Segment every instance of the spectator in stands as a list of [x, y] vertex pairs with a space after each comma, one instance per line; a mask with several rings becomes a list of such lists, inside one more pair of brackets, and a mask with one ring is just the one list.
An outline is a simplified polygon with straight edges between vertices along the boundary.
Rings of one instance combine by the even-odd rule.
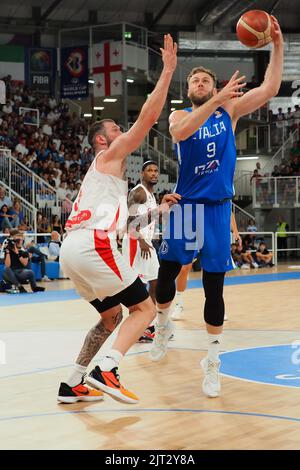
[[57, 190], [57, 195], [60, 200], [64, 200], [66, 198], [67, 192], [67, 186], [66, 182], [61, 182], [58, 189]]
[[294, 116], [291, 110], [291, 107], [288, 107], [287, 112], [285, 116], [286, 122], [286, 126], [288, 134], [288, 136], [293, 132]]
[[33, 227], [30, 223], [27, 217], [25, 216], [23, 220], [18, 227], [20, 231], [24, 232], [33, 231]]
[[21, 284], [29, 281], [33, 292], [44, 291], [46, 288], [37, 286], [34, 273], [31, 269], [28, 269], [28, 265], [30, 256], [28, 252], [23, 247], [23, 240], [24, 242], [23, 234], [16, 230], [12, 230], [11, 233], [10, 242], [6, 245], [5, 252], [5, 257], [4, 261], [5, 267], [3, 275], [4, 280], [12, 284], [18, 289], [20, 293], [27, 293], [26, 289]]
[[28, 265], [29, 268], [31, 268], [31, 263], [39, 264], [40, 265], [41, 273], [41, 281], [46, 282], [51, 282], [51, 281], [46, 274], [46, 263], [47, 255], [44, 254], [35, 243], [34, 240], [25, 245], [26, 249], [31, 256]]
[[298, 156], [294, 156], [291, 161], [290, 166], [292, 173], [294, 176], [298, 176], [299, 175], [300, 167], [300, 163], [299, 158]]
[[247, 83], [247, 88], [255, 88], [259, 86], [259, 84], [257, 80], [255, 75], [253, 75], [251, 79], [251, 80], [252, 81]]
[[5, 105], [3, 105], [2, 110], [3, 113], [8, 114], [12, 113], [13, 111], [11, 103], [10, 99], [9, 101], [8, 99]]
[[294, 127], [296, 128], [300, 126], [300, 109], [299, 105], [295, 105], [295, 109], [293, 113], [294, 121]]
[[243, 242], [243, 246], [241, 254], [242, 259], [243, 263], [241, 267], [245, 269], [256, 268], [258, 268], [258, 264], [254, 253], [256, 252], [256, 247], [252, 244], [252, 240], [250, 235], [246, 235], [244, 238]]
[[27, 155], [29, 151], [26, 146], [26, 139], [22, 138], [18, 144], [15, 148], [15, 150], [23, 155]]
[[51, 125], [47, 122], [46, 121], [42, 128], [43, 135], [44, 134], [45, 134], [49, 136], [53, 135], [52, 134], [52, 129]]
[[18, 228], [21, 223], [22, 225], [22, 223], [24, 219], [24, 215], [21, 209], [21, 206], [19, 200], [16, 198], [14, 201], [12, 208], [9, 209], [8, 213], [11, 215], [15, 216], [15, 217], [11, 225], [12, 225], [12, 228]]
[[49, 243], [48, 244], [49, 254], [51, 257], [55, 257], [55, 261], [59, 261], [60, 250], [61, 246], [61, 242], [60, 233], [54, 230], [54, 231], [51, 232], [51, 239]]
[[274, 265], [272, 262], [273, 255], [266, 247], [266, 246], [265, 242], [262, 241], [259, 245], [256, 254], [256, 258], [259, 265], [259, 267], [263, 267], [268, 266], [273, 267]]
[[8, 208], [12, 207], [13, 204], [11, 198], [8, 196], [6, 196], [5, 188], [4, 190], [1, 186], [0, 189], [0, 206], [1, 208], [4, 204], [8, 206]]
[[260, 171], [256, 168], [253, 172], [253, 173], [250, 179], [250, 182], [251, 184], [253, 179], [257, 179], [257, 183], [262, 176], [259, 172]]
[[63, 230], [61, 222], [58, 215], [53, 215], [52, 218], [52, 222], [51, 226], [52, 232], [53, 234], [53, 231], [58, 232], [60, 236], [61, 235], [63, 234]]
[[241, 267], [243, 263], [242, 255], [241, 254], [241, 250], [238, 243], [232, 243], [231, 246], [231, 256], [233, 260], [236, 267]]
[[[283, 250], [287, 249], [287, 236], [288, 238], [287, 232], [289, 231], [289, 227], [288, 223], [284, 221], [283, 217], [279, 214], [278, 219], [276, 226], [276, 232], [278, 233], [277, 238], [277, 245], [278, 249], [283, 249]], [[278, 254], [278, 259], [286, 259], [287, 257], [287, 251], [279, 251]]]
[[0, 209], [0, 227], [1, 231], [7, 228], [11, 229], [13, 225], [15, 216], [12, 215], [8, 213], [9, 209], [7, 205], [5, 204], [4, 203]]
[[275, 165], [273, 169], [273, 171], [271, 175], [273, 177], [277, 177], [281, 176], [281, 175], [278, 165]]
[[276, 126], [277, 130], [276, 137], [276, 143], [280, 145], [282, 144], [285, 138], [285, 116], [283, 112], [282, 111], [282, 107], [278, 108], [278, 113], [276, 116]]
[[251, 219], [248, 220], [247, 232], [257, 232], [257, 228], [255, 224], [255, 221]]

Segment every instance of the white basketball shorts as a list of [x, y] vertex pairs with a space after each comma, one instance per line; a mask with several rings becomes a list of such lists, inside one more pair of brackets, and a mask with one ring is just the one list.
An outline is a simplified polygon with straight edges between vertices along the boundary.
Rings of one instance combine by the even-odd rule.
[[68, 233], [62, 244], [60, 254], [60, 261], [63, 272], [67, 276], [72, 280], [79, 295], [89, 302], [97, 298], [101, 300], [108, 296], [112, 296], [122, 291], [131, 285], [138, 277], [136, 272], [132, 268], [126, 258], [118, 251], [117, 244], [114, 233], [108, 233], [102, 230], [88, 229], [78, 229]]

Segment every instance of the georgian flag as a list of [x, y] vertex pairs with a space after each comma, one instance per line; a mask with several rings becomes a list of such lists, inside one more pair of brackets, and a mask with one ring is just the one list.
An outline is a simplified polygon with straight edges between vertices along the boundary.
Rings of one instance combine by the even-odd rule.
[[94, 85], [94, 97], [113, 96], [122, 94], [122, 41], [117, 42], [104, 42], [93, 46], [93, 77], [95, 82]]

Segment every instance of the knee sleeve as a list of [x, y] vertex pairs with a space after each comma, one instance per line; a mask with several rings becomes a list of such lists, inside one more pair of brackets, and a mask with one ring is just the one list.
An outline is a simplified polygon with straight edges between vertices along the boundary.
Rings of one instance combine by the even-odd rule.
[[161, 260], [158, 276], [156, 291], [156, 301], [160, 304], [164, 304], [172, 301], [175, 295], [176, 289], [175, 280], [179, 273], [181, 269], [181, 264], [177, 262]]
[[224, 321], [224, 312], [225, 312], [223, 296], [223, 288], [225, 273], [221, 272], [215, 273], [203, 271], [203, 285], [205, 293], [205, 297], [204, 318], [206, 323], [213, 326], [222, 326]]

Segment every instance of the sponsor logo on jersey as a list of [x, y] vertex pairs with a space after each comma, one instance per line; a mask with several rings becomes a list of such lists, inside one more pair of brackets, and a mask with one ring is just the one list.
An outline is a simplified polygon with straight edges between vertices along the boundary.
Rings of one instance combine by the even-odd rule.
[[220, 165], [220, 161], [218, 160], [212, 160], [203, 165], [199, 165], [195, 167], [195, 174], [199, 175], [200, 176], [204, 174], [210, 174], [214, 172], [218, 171]]

